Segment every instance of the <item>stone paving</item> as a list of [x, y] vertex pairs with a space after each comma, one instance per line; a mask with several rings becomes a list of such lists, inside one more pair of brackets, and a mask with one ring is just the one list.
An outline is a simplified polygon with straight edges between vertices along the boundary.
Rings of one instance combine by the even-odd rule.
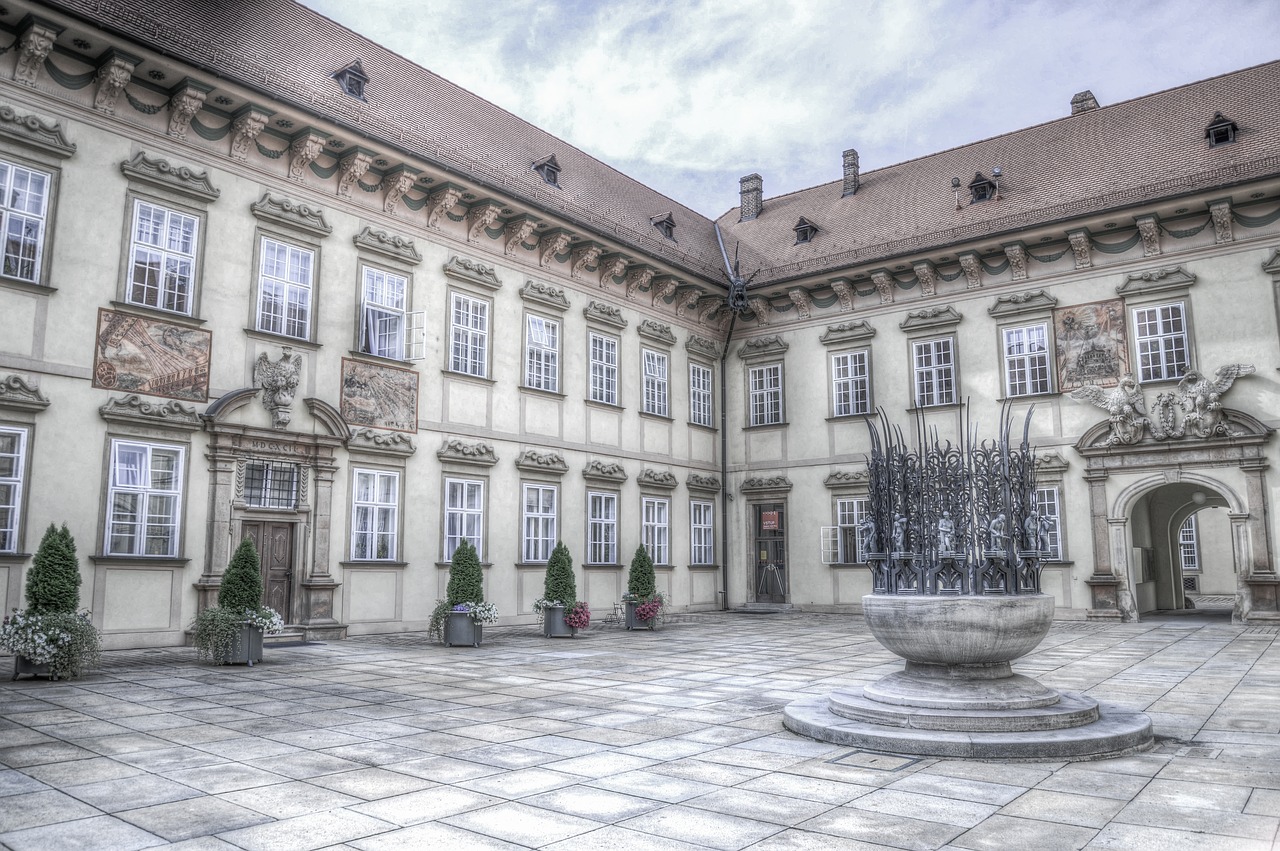
[[856, 617], [797, 613], [685, 615], [650, 633], [595, 627], [573, 639], [544, 640], [534, 627], [488, 628], [482, 648], [443, 648], [417, 633], [268, 649], [266, 661], [251, 669], [202, 666], [188, 648], [109, 652], [99, 673], [70, 683], [23, 680], [0, 687], [0, 845], [9, 849], [315, 849], [532, 848], [565, 849], [1037, 849], [1280, 849], [1280, 648], [1276, 627], [1235, 626], [1218, 613], [1196, 612], [1128, 625], [1060, 621], [1037, 651], [1014, 667], [1053, 686], [1148, 711], [1159, 742], [1150, 752], [1105, 761], [992, 763], [902, 758], [813, 742], [782, 730], [780, 709], [795, 697], [865, 683], [898, 667]]

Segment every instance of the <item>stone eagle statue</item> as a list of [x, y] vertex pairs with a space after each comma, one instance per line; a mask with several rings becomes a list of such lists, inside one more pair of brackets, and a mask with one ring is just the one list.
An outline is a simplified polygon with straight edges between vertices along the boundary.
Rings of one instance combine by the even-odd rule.
[[1183, 416], [1183, 430], [1201, 437], [1208, 437], [1221, 431], [1224, 417], [1221, 396], [1227, 392], [1238, 377], [1254, 373], [1255, 367], [1249, 364], [1227, 364], [1219, 368], [1211, 380], [1195, 369], [1188, 370], [1178, 385]]
[[255, 364], [254, 373], [254, 385], [263, 390], [263, 402], [271, 414], [273, 429], [285, 429], [291, 420], [291, 406], [299, 382], [302, 364], [301, 355], [291, 355], [291, 347], [283, 346], [281, 358], [273, 363], [265, 352], [260, 354]]
[[1110, 390], [1094, 385], [1074, 389], [1070, 394], [1074, 400], [1092, 404], [1108, 412], [1111, 430], [1107, 445], [1130, 445], [1140, 441], [1148, 421], [1143, 398], [1136, 381], [1130, 373], [1122, 377], [1118, 386]]

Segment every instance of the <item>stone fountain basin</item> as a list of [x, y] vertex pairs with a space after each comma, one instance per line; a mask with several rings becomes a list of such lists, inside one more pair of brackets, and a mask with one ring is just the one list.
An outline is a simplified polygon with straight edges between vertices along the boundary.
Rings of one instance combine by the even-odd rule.
[[[1001, 665], [1028, 654], [1038, 646], [1052, 626], [1055, 603], [1053, 596], [1031, 595], [979, 597], [971, 596], [865, 595], [862, 600], [863, 614], [871, 633], [887, 649], [917, 666], [946, 666], [954, 677], [958, 666], [993, 666], [1008, 671]], [[944, 670], [938, 670], [934, 676], [949, 676]], [[928, 675], [925, 671], [916, 669], [918, 674]]]

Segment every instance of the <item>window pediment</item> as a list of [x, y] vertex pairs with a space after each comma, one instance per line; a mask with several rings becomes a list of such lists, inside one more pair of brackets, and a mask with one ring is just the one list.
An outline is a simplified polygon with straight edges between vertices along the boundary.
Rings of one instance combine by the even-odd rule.
[[527, 302], [533, 302], [562, 313], [569, 308], [570, 304], [563, 290], [548, 284], [529, 279], [520, 292], [520, 297]]
[[721, 482], [718, 477], [711, 475], [703, 475], [695, 473], [690, 473], [686, 480], [686, 488], [691, 491], [710, 492], [718, 492], [721, 488]]
[[518, 469], [526, 473], [553, 474], [557, 476], [561, 476], [568, 471], [568, 466], [561, 454], [556, 452], [542, 452], [532, 449], [527, 449], [517, 457], [515, 463]]
[[77, 146], [66, 138], [61, 124], [55, 121], [46, 121], [34, 115], [20, 115], [9, 105], [0, 105], [0, 137], [31, 147], [60, 159], [67, 159], [76, 153]]
[[589, 321], [595, 321], [621, 329], [627, 326], [627, 320], [623, 318], [621, 310], [615, 306], [593, 301], [583, 310], [584, 317]]
[[1184, 293], [1197, 281], [1196, 275], [1188, 272], [1181, 266], [1174, 266], [1129, 274], [1126, 279], [1116, 290], [1119, 295], [1126, 298], [1156, 294]]
[[678, 485], [678, 481], [674, 473], [650, 468], [644, 468], [637, 477], [638, 484], [652, 488], [657, 488], [669, 490], [674, 490]]
[[670, 346], [675, 344], [676, 339], [669, 325], [652, 320], [646, 319], [641, 322], [637, 329], [639, 335], [652, 341]]
[[452, 462], [474, 466], [490, 467], [496, 464], [498, 459], [492, 446], [483, 442], [469, 443], [459, 439], [446, 439], [436, 454], [441, 461]]
[[41, 411], [49, 406], [50, 402], [38, 388], [30, 385], [19, 375], [11, 374], [0, 380], [0, 408], [6, 408], [37, 412]]
[[203, 422], [196, 410], [175, 400], [159, 403], [145, 401], [138, 394], [131, 394], [123, 397], [113, 397], [99, 408], [99, 412], [103, 419], [113, 422], [121, 422], [136, 425], [154, 426], [159, 425], [167, 428], [191, 431], [201, 429]]
[[591, 459], [581, 473], [583, 478], [589, 482], [611, 484], [620, 483], [626, 481], [627, 475], [623, 466], [616, 462], [605, 462], [598, 459]]
[[411, 438], [406, 433], [381, 431], [368, 428], [352, 430], [348, 443], [349, 449], [406, 456], [411, 455], [416, 452], [416, 448]]
[[173, 166], [166, 160], [159, 158], [152, 159], [140, 151], [130, 160], [121, 163], [121, 170], [127, 178], [181, 194], [205, 202], [214, 202], [220, 195], [220, 191], [212, 185], [208, 178], [207, 171], [198, 172], [186, 166]]
[[869, 340], [876, 335], [876, 329], [864, 320], [852, 320], [836, 325], [828, 326], [827, 330], [820, 338], [820, 342], [826, 345], [832, 345], [853, 342], [859, 342]]
[[721, 353], [720, 346], [713, 341], [695, 334], [691, 334], [686, 340], [685, 347], [688, 352], [713, 358], [719, 358]]
[[446, 276], [453, 279], [478, 285], [490, 290], [496, 290], [502, 288], [502, 283], [493, 266], [487, 266], [477, 261], [454, 254], [444, 265], [443, 270]]
[[357, 247], [380, 254], [391, 259], [412, 265], [422, 262], [422, 257], [417, 250], [413, 240], [381, 230], [374, 230], [367, 226], [352, 239]]
[[902, 330], [909, 331], [934, 330], [951, 328], [958, 324], [963, 318], [951, 305], [944, 307], [933, 307], [909, 312], [906, 318], [898, 325]]
[[997, 297], [995, 303], [987, 310], [990, 315], [997, 318], [1016, 316], [1028, 313], [1051, 311], [1058, 303], [1057, 299], [1049, 295], [1043, 290], [1037, 290]]
[[295, 229], [320, 237], [325, 237], [332, 233], [332, 228], [327, 222], [321, 209], [287, 199], [274, 197], [265, 192], [260, 200], [251, 205], [252, 214], [260, 220]]
[[744, 480], [740, 488], [743, 493], [789, 492], [793, 486], [792, 482], [784, 475], [769, 477], [752, 477]]
[[866, 489], [869, 485], [869, 470], [865, 468], [860, 470], [839, 470], [831, 472], [824, 480], [824, 485], [829, 489], [846, 488], [857, 488]]
[[739, 358], [744, 361], [751, 361], [769, 358], [775, 358], [784, 354], [789, 349], [789, 345], [778, 335], [746, 340], [737, 352]]

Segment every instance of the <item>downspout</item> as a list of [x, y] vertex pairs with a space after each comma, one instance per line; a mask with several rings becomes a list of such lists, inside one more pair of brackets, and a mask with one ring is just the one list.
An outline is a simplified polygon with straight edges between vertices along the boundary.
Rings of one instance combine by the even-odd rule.
[[728, 508], [729, 496], [727, 449], [727, 405], [726, 361], [728, 356], [730, 340], [736, 323], [737, 313], [733, 311], [720, 360], [720, 435], [721, 511], [721, 579], [723, 591], [722, 610], [728, 610], [728, 538]]

